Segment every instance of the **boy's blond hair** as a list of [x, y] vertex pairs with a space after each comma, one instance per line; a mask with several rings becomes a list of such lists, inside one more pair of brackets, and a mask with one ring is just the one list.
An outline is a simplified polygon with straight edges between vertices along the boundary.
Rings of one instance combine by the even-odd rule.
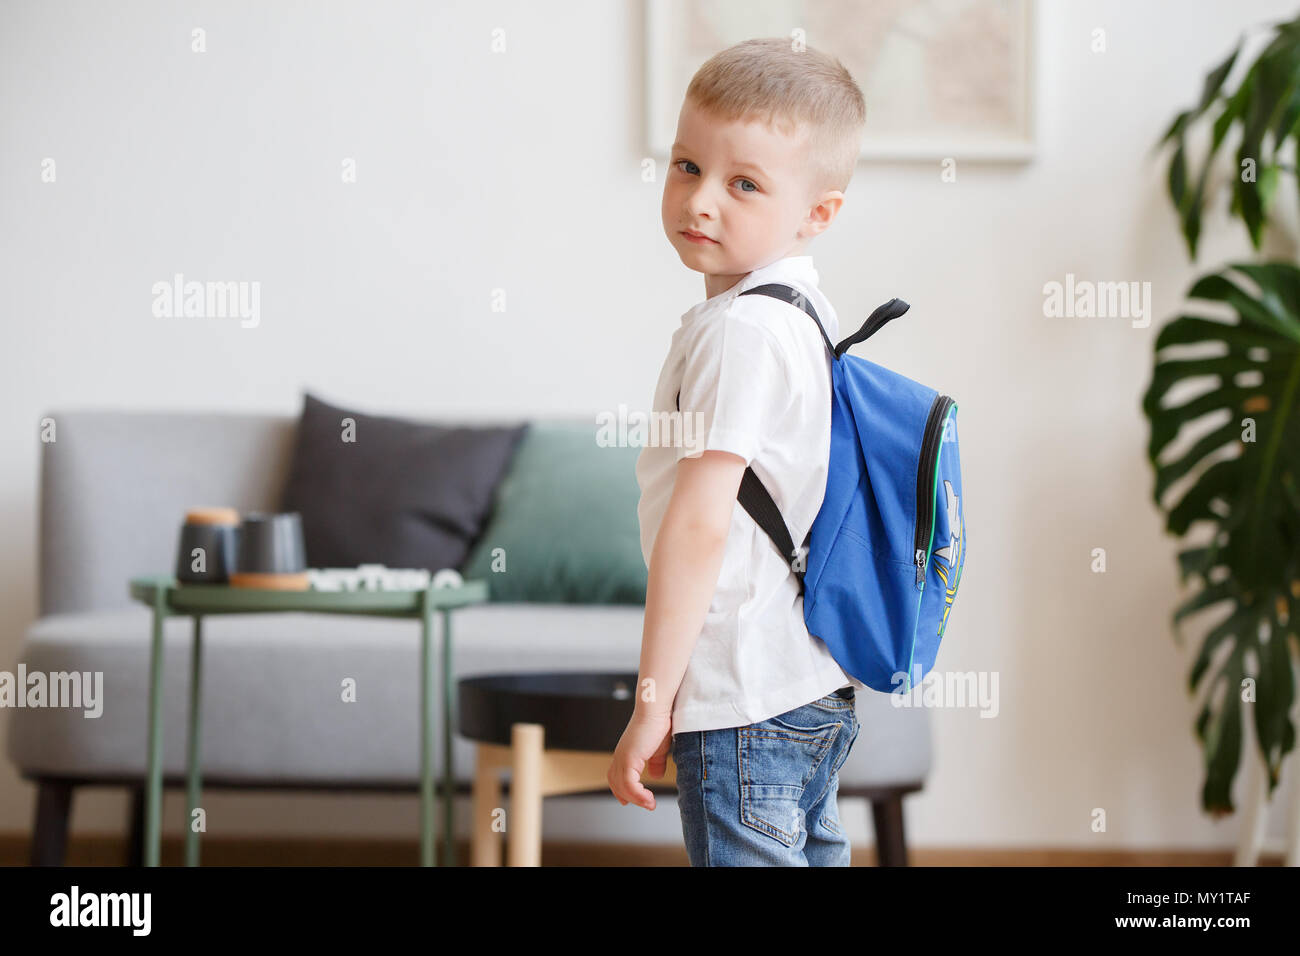
[[747, 39], [714, 55], [697, 70], [686, 92], [686, 100], [724, 120], [744, 121], [757, 118], [790, 136], [800, 124], [810, 127], [809, 158], [814, 195], [828, 189], [846, 190], [858, 160], [865, 123], [866, 106], [862, 92], [846, 68], [836, 58], [807, 46], [796, 52], [790, 38]]

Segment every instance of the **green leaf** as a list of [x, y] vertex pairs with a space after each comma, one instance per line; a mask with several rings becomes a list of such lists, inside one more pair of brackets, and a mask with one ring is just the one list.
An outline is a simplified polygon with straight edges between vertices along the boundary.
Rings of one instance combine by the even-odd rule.
[[1184, 214], [1184, 203], [1186, 196], [1186, 190], [1187, 168], [1184, 144], [1180, 143], [1171, 160], [1168, 175], [1168, 189], [1175, 208], [1179, 212], [1180, 216]]
[[1183, 315], [1165, 324], [1157, 336], [1154, 350], [1158, 353], [1170, 346], [1198, 344], [1209, 342], [1222, 342], [1228, 350], [1258, 347], [1266, 349], [1276, 344], [1275, 335], [1206, 317]]
[[1261, 214], [1266, 217], [1278, 183], [1278, 164], [1271, 163], [1262, 167], [1257, 185]]
[[[1182, 639], [1181, 630], [1178, 626], [1184, 618], [1235, 598], [1238, 593], [1233, 581], [1230, 579], [1205, 586], [1192, 598], [1178, 606], [1173, 617], [1176, 641], [1181, 647]], [[1194, 687], [1196, 680], [1194, 676], [1190, 681], [1190, 686]], [[1202, 654], [1206, 654], [1206, 648], [1202, 647]], [[1207, 555], [1210, 549], [1205, 549]]]
[[1170, 486], [1188, 474], [1210, 454], [1227, 446], [1240, 446], [1242, 428], [1236, 421], [1230, 421], [1219, 428], [1206, 434], [1199, 439], [1179, 458], [1166, 464], [1160, 468], [1156, 478], [1154, 494], [1158, 500], [1162, 498]]
[[1240, 43], [1224, 61], [1207, 75], [1204, 85], [1200, 102], [1196, 110], [1198, 114], [1204, 112], [1214, 100], [1233, 66], [1240, 50]]
[[[1194, 597], [1180, 605], [1174, 615], [1174, 621], [1180, 621], [1186, 617], [1214, 606], [1222, 602], [1234, 599], [1238, 594], [1233, 582], [1229, 579], [1205, 587]], [[1208, 553], [1208, 549], [1203, 549]]]
[[1277, 321], [1268, 325], [1300, 344], [1300, 271], [1290, 262], [1267, 262], [1262, 263], [1237, 263], [1233, 268], [1249, 277], [1257, 285], [1259, 301], [1266, 311]]
[[[1200, 725], [1203, 729], [1204, 748], [1206, 756], [1206, 776], [1202, 791], [1202, 806], [1215, 817], [1235, 812], [1231, 797], [1232, 783], [1240, 762], [1241, 740], [1240, 668], [1231, 666], [1231, 661], [1229, 666], [1225, 668], [1223, 682], [1226, 686], [1223, 703]], [[1213, 705], [1206, 703], [1207, 711]]]
[[1207, 634], [1197, 658], [1189, 674], [1188, 688], [1194, 690], [1208, 669], [1214, 655], [1224, 643], [1233, 643], [1239, 651], [1242, 627], [1247, 624], [1251, 616], [1249, 609], [1238, 607], [1231, 612], [1214, 628]]
[[1240, 486], [1244, 475], [1248, 474], [1240, 458], [1217, 461], [1201, 472], [1196, 482], [1169, 511], [1166, 526], [1168, 531], [1176, 535], [1185, 534], [1192, 523], [1199, 521], [1215, 522], [1222, 515], [1211, 506], [1217, 501], [1223, 501]]
[[[1274, 290], [1271, 295], [1255, 297], [1222, 274], [1214, 274], [1205, 277], [1195, 283], [1189, 294], [1191, 297], [1224, 302], [1232, 306], [1243, 319], [1300, 343], [1300, 316], [1279, 311], [1280, 295]], [[1268, 274], [1259, 268], [1244, 263], [1239, 270], [1248, 275], [1264, 277]]]
[[[1275, 50], [1276, 42], [1256, 62], [1256, 76], [1252, 94], [1245, 104], [1242, 137], [1237, 153], [1238, 175], [1234, 180], [1235, 204], [1247, 226], [1253, 247], [1258, 249], [1261, 243], [1264, 218], [1258, 180], [1269, 161], [1263, 146], [1263, 137], [1278, 117], [1290, 95], [1290, 87], [1293, 77], [1289, 71], [1287, 57]], [[1255, 179], [1248, 182], [1242, 174], [1241, 166], [1247, 159], [1255, 164]]]
[[1268, 617], [1271, 634], [1262, 646], [1256, 687], [1257, 697], [1254, 709], [1256, 736], [1268, 772], [1270, 797], [1279, 780], [1282, 756], [1294, 747], [1295, 729], [1288, 715], [1295, 698], [1295, 687], [1285, 630], [1273, 606]]
[[1256, 390], [1232, 386], [1210, 391], [1180, 405], [1164, 407], [1156, 407], [1160, 394], [1148, 390], [1143, 401], [1143, 409], [1150, 420], [1151, 432], [1147, 450], [1150, 460], [1155, 461], [1169, 443], [1176, 439], [1178, 433], [1183, 426], [1197, 421], [1208, 413], [1215, 413], [1227, 409], [1231, 413], [1244, 408], [1246, 403], [1257, 396]]
[[1192, 118], [1193, 114], [1192, 110], [1185, 110], [1177, 115], [1170, 126], [1157, 142], [1154, 146], [1158, 147], [1174, 139], [1181, 139], [1189, 122]]
[[[1215, 549], [1207, 546], [1183, 550], [1178, 555], [1180, 570], [1180, 576], [1184, 582], [1193, 575], [1206, 576], [1213, 565], [1210, 559]], [[1181, 615], [1175, 614], [1175, 622]]]

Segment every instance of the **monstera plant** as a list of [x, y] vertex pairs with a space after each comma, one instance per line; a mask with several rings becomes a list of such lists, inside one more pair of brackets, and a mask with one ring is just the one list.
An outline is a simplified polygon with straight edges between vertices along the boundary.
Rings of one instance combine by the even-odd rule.
[[[1155, 475], [1153, 496], [1172, 535], [1196, 537], [1178, 556], [1182, 581], [1193, 584], [1193, 595], [1174, 611], [1173, 628], [1181, 644], [1180, 623], [1191, 614], [1215, 614], [1190, 671], [1188, 689], [1203, 701], [1194, 729], [1204, 748], [1206, 772], [1201, 797], [1203, 807], [1214, 816], [1234, 812], [1230, 791], [1242, 758], [1244, 703], [1253, 701], [1254, 728], [1271, 795], [1297, 736], [1289, 714], [1295, 698], [1293, 659], [1300, 657], [1300, 269], [1288, 261], [1232, 264], [1195, 282], [1187, 295], [1195, 304], [1165, 325], [1156, 339], [1153, 376], [1142, 403], [1151, 427], [1148, 452]], [[1283, 174], [1296, 174], [1280, 157], [1300, 127], [1300, 21], [1273, 24], [1274, 37], [1230, 94], [1222, 92], [1242, 46], [1208, 74], [1198, 105], [1178, 115], [1158, 145], [1176, 143], [1168, 173], [1169, 190], [1191, 258], [1195, 258], [1210, 166], [1231, 128], [1240, 127], [1230, 214], [1241, 218], [1257, 251]], [[1196, 183], [1189, 189], [1187, 135], [1200, 118], [1214, 121]], [[1185, 427], [1188, 447], [1161, 461]], [[1185, 401], [1178, 397], [1208, 383]], [[1172, 487], [1184, 487], [1169, 500]]]

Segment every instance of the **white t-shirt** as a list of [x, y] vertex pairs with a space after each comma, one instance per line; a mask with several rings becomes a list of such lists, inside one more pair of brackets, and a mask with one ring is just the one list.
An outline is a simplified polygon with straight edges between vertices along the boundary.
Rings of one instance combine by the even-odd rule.
[[[734, 453], [751, 465], [779, 508], [796, 545], [801, 545], [821, 506], [827, 481], [831, 412], [830, 355], [812, 317], [788, 303], [765, 295], [739, 295], [745, 290], [774, 281], [800, 289], [816, 311], [833, 343], [838, 341], [838, 322], [834, 309], [820, 290], [811, 255], [787, 257], [749, 273], [731, 288], [700, 303], [683, 315], [656, 385], [652, 411], [673, 413], [679, 387], [682, 421], [675, 446], [646, 442], [637, 461], [641, 547], [648, 568], [657, 533], [672, 493], [678, 460], [713, 448]], [[822, 642], [807, 631], [797, 579], [771, 539], [736, 501], [717, 585], [673, 707], [672, 733], [743, 726], [775, 716], [848, 686], [866, 687], [845, 674]]]

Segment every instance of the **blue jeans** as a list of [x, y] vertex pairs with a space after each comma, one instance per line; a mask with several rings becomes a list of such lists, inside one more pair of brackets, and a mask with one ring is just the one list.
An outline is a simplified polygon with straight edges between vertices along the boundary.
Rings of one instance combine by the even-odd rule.
[[692, 866], [850, 866], [850, 843], [840, 824], [837, 811], [838, 773], [860, 731], [852, 686], [771, 718], [747, 726], [678, 733], [671, 739], [680, 814], [687, 853]]

